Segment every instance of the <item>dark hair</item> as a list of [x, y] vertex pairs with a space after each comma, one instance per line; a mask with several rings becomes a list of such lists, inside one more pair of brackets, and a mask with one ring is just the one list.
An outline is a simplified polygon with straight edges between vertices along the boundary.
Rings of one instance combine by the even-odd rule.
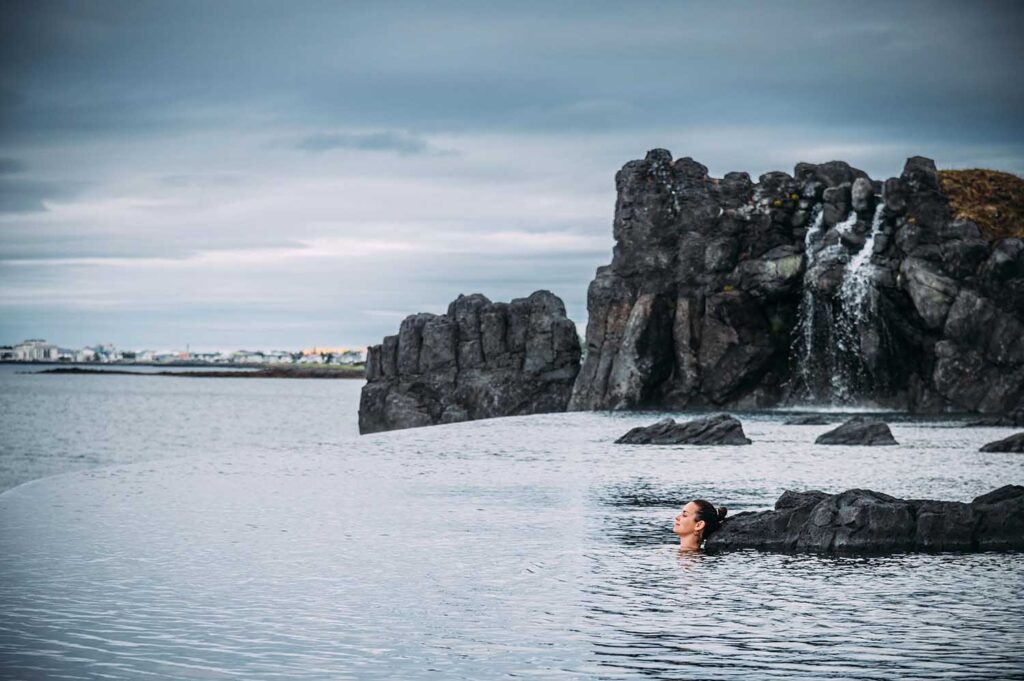
[[705, 527], [701, 537], [706, 540], [718, 529], [727, 515], [728, 509], [723, 506], [717, 508], [705, 499], [695, 499], [690, 503], [695, 503], [699, 509], [696, 515], [696, 520], [705, 522]]

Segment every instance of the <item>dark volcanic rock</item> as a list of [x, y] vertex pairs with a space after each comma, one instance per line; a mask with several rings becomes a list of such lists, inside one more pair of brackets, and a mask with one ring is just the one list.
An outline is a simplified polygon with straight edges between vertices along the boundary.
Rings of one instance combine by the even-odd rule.
[[826, 425], [830, 422], [824, 417], [817, 414], [811, 414], [792, 417], [784, 421], [783, 425]]
[[863, 445], [870, 446], [893, 445], [898, 444], [893, 437], [887, 424], [881, 421], [859, 417], [854, 417], [836, 428], [821, 435], [816, 439], [815, 444], [832, 445]]
[[1024, 433], [1018, 433], [1001, 440], [989, 443], [983, 446], [979, 451], [986, 452], [1016, 452], [1020, 453], [1024, 452]]
[[483, 295], [459, 296], [444, 315], [418, 314], [405, 318], [397, 336], [390, 336], [368, 350], [366, 369], [367, 384], [362, 389], [359, 412], [360, 433], [365, 433], [493, 417], [565, 411], [579, 367], [580, 347], [574, 323], [566, 317], [563, 302], [549, 291], [537, 291], [527, 298], [494, 304]]
[[[615, 245], [610, 265], [599, 268], [588, 290], [587, 352], [572, 394], [570, 409], [691, 408], [761, 408], [807, 400], [854, 402], [863, 399], [909, 411], [1006, 413], [1024, 409], [1024, 275], [1024, 241], [1013, 237], [987, 243], [975, 223], [954, 215], [940, 186], [934, 162], [921, 156], [908, 159], [901, 175], [879, 183], [846, 163], [798, 164], [792, 174], [771, 171], [754, 181], [744, 172], [712, 178], [704, 165], [657, 148], [641, 160], [630, 161], [616, 174]], [[804, 328], [809, 309], [818, 327]]]
[[752, 548], [767, 551], [837, 553], [885, 553], [915, 551], [962, 551], [1015, 550], [1024, 548], [1024, 486], [1008, 485], [976, 499], [969, 504], [954, 502], [899, 499], [873, 491], [856, 489], [833, 495], [817, 492], [784, 492], [772, 511], [741, 513], [726, 520], [706, 544], [708, 552]]
[[709, 417], [696, 419], [685, 423], [677, 423], [670, 417], [649, 426], [634, 428], [615, 441], [618, 444], [645, 444], [668, 445], [688, 444], [693, 445], [744, 445], [752, 443], [744, 434], [740, 421], [727, 414], [720, 414]]

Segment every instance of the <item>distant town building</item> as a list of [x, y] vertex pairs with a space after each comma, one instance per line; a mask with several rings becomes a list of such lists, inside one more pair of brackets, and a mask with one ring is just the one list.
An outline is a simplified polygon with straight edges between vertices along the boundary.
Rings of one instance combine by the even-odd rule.
[[13, 346], [0, 346], [0, 361], [91, 363], [112, 363], [116, 362], [170, 364], [184, 361], [211, 364], [327, 364], [348, 365], [364, 363], [366, 348], [328, 347], [315, 347], [294, 352], [285, 350], [259, 351], [240, 350], [232, 352], [195, 352], [176, 350], [118, 350], [111, 342], [77, 349], [61, 348], [43, 339], [29, 339]]
[[84, 348], [83, 349], [76, 351], [74, 361], [80, 363], [88, 363], [97, 361], [97, 354], [92, 348]]
[[[302, 351], [303, 359], [299, 362], [306, 363], [347, 364], [353, 364], [362, 363], [365, 358], [365, 348], [329, 347], [313, 347]], [[319, 361], [307, 358], [320, 357]]]
[[17, 361], [57, 361], [59, 356], [59, 348], [55, 345], [48, 343], [43, 339], [29, 339], [13, 347], [14, 359]]

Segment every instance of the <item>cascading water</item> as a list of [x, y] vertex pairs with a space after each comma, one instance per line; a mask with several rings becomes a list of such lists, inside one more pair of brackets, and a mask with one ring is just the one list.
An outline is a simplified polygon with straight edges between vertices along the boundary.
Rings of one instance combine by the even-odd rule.
[[875, 269], [870, 263], [876, 238], [883, 228], [884, 212], [884, 204], [878, 203], [872, 221], [871, 230], [862, 248], [848, 263], [840, 292], [843, 313], [855, 321], [865, 319], [865, 315], [874, 310], [874, 289], [872, 279]]
[[824, 233], [824, 214], [822, 204], [817, 204], [814, 208], [812, 223], [805, 236], [805, 246], [806, 268], [803, 285], [803, 291], [798, 316], [799, 320], [796, 353], [798, 358], [797, 367], [800, 378], [807, 391], [813, 380], [812, 374], [815, 327], [815, 296], [807, 281], [816, 262], [816, 257], [819, 251], [818, 245]]
[[[877, 310], [877, 294], [874, 287], [874, 267], [871, 263], [876, 237], [884, 227], [884, 206], [880, 204], [874, 213], [869, 234], [860, 250], [852, 258], [839, 240], [828, 246], [821, 245], [825, 235], [823, 214], [817, 206], [813, 222], [805, 238], [806, 267], [794, 349], [797, 376], [802, 387], [804, 399], [810, 402], [849, 403], [870, 388], [862, 353], [865, 343], [879, 342], [871, 324]], [[857, 225], [857, 215], [852, 211], [845, 220], [835, 225], [835, 229], [841, 236], [849, 236]], [[834, 281], [836, 270], [841, 267], [841, 282], [836, 289]], [[829, 285], [825, 279], [830, 277], [833, 284]]]
[[835, 398], [842, 403], [850, 402], [860, 394], [868, 393], [872, 387], [870, 373], [865, 363], [866, 347], [880, 343], [873, 322], [877, 315], [877, 291], [874, 285], [875, 268], [871, 262], [876, 238], [883, 228], [884, 204], [879, 203], [872, 218], [871, 229], [861, 249], [850, 259], [844, 270], [842, 283], [838, 292], [839, 311], [836, 320], [836, 346], [840, 354], [836, 367]]

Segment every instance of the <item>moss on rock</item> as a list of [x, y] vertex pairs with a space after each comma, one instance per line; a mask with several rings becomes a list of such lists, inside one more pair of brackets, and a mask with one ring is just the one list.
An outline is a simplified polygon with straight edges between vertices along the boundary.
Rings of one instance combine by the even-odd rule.
[[1010, 173], [984, 169], [965, 169], [961, 170], [942, 170], [938, 172], [942, 191], [949, 198], [951, 208], [956, 217], [973, 221], [977, 224], [984, 238], [990, 241], [1008, 237], [1024, 238], [1024, 179]]

